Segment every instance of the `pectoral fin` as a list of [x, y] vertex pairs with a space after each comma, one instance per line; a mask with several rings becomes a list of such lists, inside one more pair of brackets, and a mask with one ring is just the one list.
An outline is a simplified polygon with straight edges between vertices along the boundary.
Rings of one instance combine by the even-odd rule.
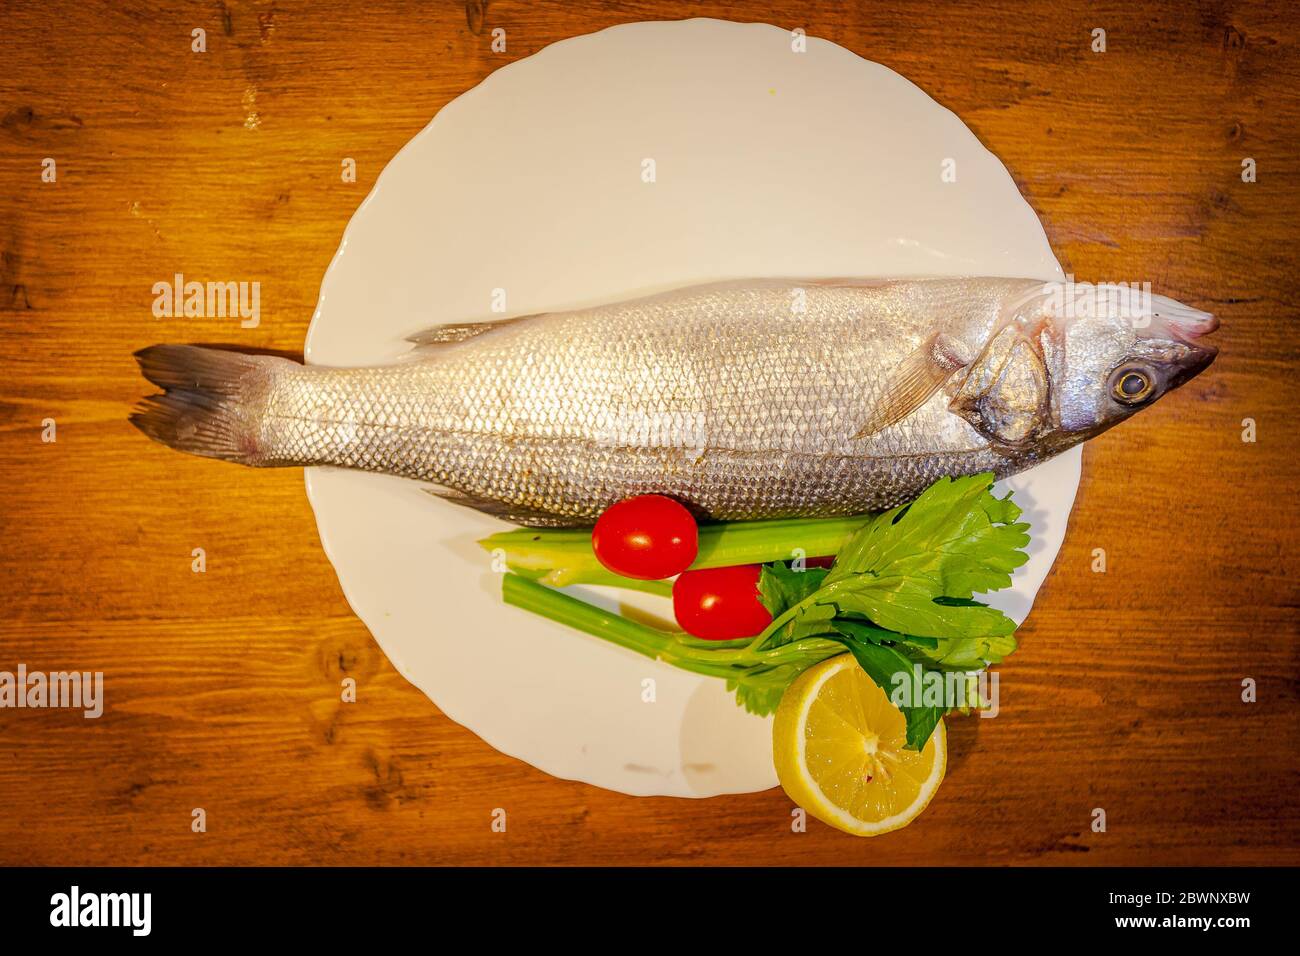
[[890, 373], [881, 403], [873, 409], [870, 418], [853, 437], [857, 439], [869, 437], [904, 419], [926, 403], [935, 392], [964, 364], [956, 352], [953, 343], [940, 333], [935, 333], [923, 342], [921, 346], [901, 361]]

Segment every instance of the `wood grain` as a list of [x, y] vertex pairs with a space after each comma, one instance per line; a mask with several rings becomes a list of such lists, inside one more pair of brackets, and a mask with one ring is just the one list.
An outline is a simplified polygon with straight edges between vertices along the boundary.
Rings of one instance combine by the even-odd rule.
[[[1296, 245], [1300, 212], [1300, 21], [1286, 3], [798, 3], [174, 3], [162, 11], [133, 0], [114, 4], [6, 2], [0, 44], [0, 668], [105, 670], [111, 702], [99, 722], [65, 711], [0, 710], [0, 863], [678, 863], [1300, 863], [1296, 538]], [[999, 719], [952, 721], [953, 767], [933, 806], [909, 829], [872, 841], [851, 840], [818, 824], [792, 834], [789, 801], [780, 791], [716, 800], [633, 799], [554, 779], [492, 751], [400, 678], [347, 607], [320, 547], [298, 472], [225, 469], [150, 445], [125, 424], [126, 409], [144, 390], [129, 353], [154, 341], [179, 338], [299, 351], [323, 274], [345, 225], [387, 160], [446, 103], [496, 69], [562, 38], [627, 21], [699, 15], [799, 26], [899, 71], [956, 112], [1005, 163], [1038, 213], [1064, 266], [1082, 279], [1136, 279], [1222, 316], [1222, 356], [1212, 372], [1085, 450], [1085, 477], [1066, 544], [1004, 675]], [[151, 285], [176, 273], [261, 281], [262, 325], [249, 331], [223, 320], [154, 320]], [[359, 703], [338, 702], [341, 677], [358, 679]], [[508, 833], [490, 832], [492, 808], [509, 808]], [[190, 573], [191, 548], [207, 549], [208, 573]], [[507, 29], [508, 53], [490, 52], [491, 28]], [[1241, 703], [1242, 678], [1258, 680], [1259, 702]], [[208, 833], [190, 832], [191, 808], [207, 810]], [[356, 158], [358, 182], [340, 182], [341, 158]], [[1108, 832], [1090, 831], [1092, 808], [1107, 809]], [[207, 53], [190, 52], [192, 28], [207, 30]], [[41, 182], [42, 158], [57, 159], [57, 183]], [[1107, 30], [1107, 53], [1090, 51], [1092, 28]], [[41, 442], [42, 419], [57, 420], [58, 442]], [[1257, 160], [1258, 182], [1241, 182], [1244, 157]], [[1107, 550], [1108, 572], [1090, 570], [1094, 547]], [[1257, 422], [1258, 441], [1241, 441], [1243, 418]]]

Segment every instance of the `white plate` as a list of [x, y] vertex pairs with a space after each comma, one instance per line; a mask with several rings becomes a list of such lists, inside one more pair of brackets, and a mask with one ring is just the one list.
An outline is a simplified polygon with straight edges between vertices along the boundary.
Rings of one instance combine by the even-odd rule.
[[[404, 335], [435, 323], [491, 318], [493, 289], [505, 289], [510, 315], [574, 307], [728, 277], [957, 275], [1062, 276], [1040, 225], [1005, 170], [958, 119], [905, 79], [832, 43], [809, 37], [806, 52], [793, 52], [791, 33], [773, 26], [698, 19], [626, 25], [565, 41], [502, 69], [445, 107], [390, 163], [350, 224], [326, 276], [306, 346], [307, 361], [338, 366], [388, 362], [405, 352]], [[307, 485], [324, 546], [349, 601], [398, 670], [451, 717], [497, 748], [553, 775], [637, 795], [703, 796], [774, 787], [769, 721], [742, 713], [718, 681], [686, 674], [500, 604], [499, 579], [474, 541], [504, 524], [424, 495], [414, 483], [345, 471], [308, 469]], [[1062, 542], [1079, 475], [1078, 449], [1010, 483], [1032, 507], [1034, 555], [999, 603], [1019, 619], [1025, 615]], [[956, 182], [941, 180], [944, 160], [955, 160]], [[643, 702], [643, 680], [655, 680], [655, 703]], [[642, 181], [645, 159], [655, 160], [656, 182]]]

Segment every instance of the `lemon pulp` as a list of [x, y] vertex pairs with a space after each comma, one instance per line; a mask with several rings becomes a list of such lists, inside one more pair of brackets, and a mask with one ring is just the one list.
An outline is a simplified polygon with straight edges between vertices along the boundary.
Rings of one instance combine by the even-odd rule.
[[906, 720], [884, 693], [861, 669], [849, 653], [811, 667], [787, 688], [774, 720], [774, 755], [778, 777], [787, 794], [809, 813], [831, 826], [859, 835], [876, 835], [903, 827], [923, 811], [942, 780], [946, 765], [946, 735], [942, 720], [921, 752], [906, 750]]

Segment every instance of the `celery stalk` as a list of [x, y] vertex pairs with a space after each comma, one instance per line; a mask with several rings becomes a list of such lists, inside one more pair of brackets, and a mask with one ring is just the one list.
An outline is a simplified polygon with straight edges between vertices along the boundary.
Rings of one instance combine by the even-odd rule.
[[680, 632], [665, 632], [606, 610], [517, 574], [503, 574], [502, 593], [504, 602], [563, 624], [646, 656], [694, 673], [736, 681], [767, 681], [782, 689], [804, 666], [845, 652], [843, 645], [818, 638], [806, 638], [774, 649], [756, 650], [754, 638], [725, 641], [702, 641]]
[[731, 669], [729, 665], [698, 659], [693, 655], [676, 653], [674, 636], [583, 601], [516, 574], [505, 574], [503, 578], [502, 592], [504, 602], [574, 628], [654, 659], [661, 660], [690, 671], [711, 676], [725, 677]]
[[[704, 525], [699, 528], [699, 553], [691, 569], [708, 568], [789, 560], [796, 556], [796, 548], [805, 558], [837, 554], [850, 535], [869, 522], [871, 515], [849, 517], [750, 521]], [[671, 592], [664, 582], [635, 582], [605, 570], [592, 552], [590, 528], [556, 530], [523, 528], [491, 535], [478, 543], [488, 552], [501, 552], [509, 569], [553, 588], [581, 584], [617, 585], [663, 594]]]

